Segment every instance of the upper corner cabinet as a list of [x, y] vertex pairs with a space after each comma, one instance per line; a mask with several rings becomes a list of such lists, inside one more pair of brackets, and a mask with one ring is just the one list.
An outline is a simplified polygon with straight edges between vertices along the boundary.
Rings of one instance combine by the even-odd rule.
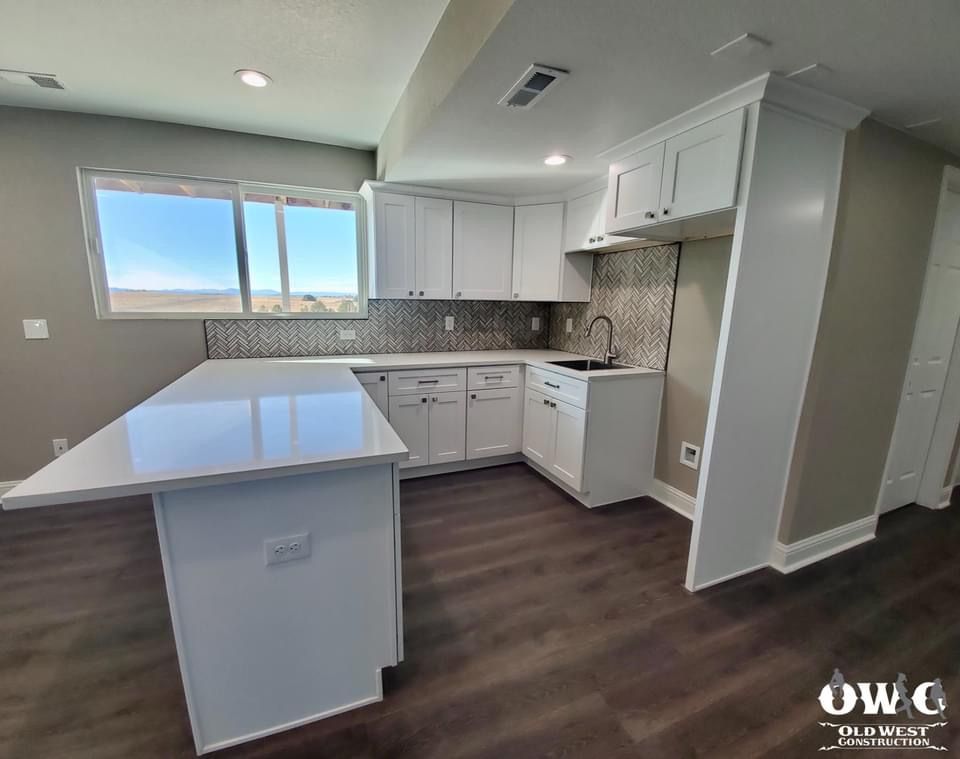
[[741, 108], [669, 138], [611, 165], [608, 180], [609, 201], [605, 228], [608, 234], [622, 233], [675, 220], [731, 208], [736, 205], [746, 110]]

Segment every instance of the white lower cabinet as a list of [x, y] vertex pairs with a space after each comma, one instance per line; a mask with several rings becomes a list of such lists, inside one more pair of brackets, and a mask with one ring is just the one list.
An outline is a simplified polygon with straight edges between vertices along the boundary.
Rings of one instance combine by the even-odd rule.
[[429, 464], [429, 415], [430, 407], [428, 395], [402, 395], [390, 397], [388, 418], [391, 425], [409, 450], [409, 459], [398, 464], [402, 469]]
[[429, 439], [428, 443], [429, 457], [428, 464], [437, 464], [465, 460], [466, 414], [465, 392], [448, 392], [429, 395]]
[[556, 416], [555, 429], [554, 454], [550, 469], [553, 474], [578, 491], [582, 489], [586, 423], [586, 411], [557, 400], [551, 407]]
[[471, 391], [468, 395], [467, 408], [466, 458], [471, 460], [520, 452], [521, 448], [522, 414], [520, 405], [521, 391], [518, 387], [497, 389], [487, 389]]
[[534, 390], [527, 390], [525, 398], [523, 441], [523, 453], [529, 458], [577, 491], [582, 490], [586, 424], [586, 414], [584, 410], [551, 398]]
[[383, 415], [389, 417], [389, 403], [387, 374], [383, 372], [364, 372], [355, 374], [361, 384], [370, 397], [372, 398]]

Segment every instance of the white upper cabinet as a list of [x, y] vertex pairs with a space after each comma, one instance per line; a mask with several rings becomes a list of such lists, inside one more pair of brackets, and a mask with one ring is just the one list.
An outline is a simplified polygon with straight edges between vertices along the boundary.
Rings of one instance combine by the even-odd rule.
[[515, 210], [513, 266], [513, 298], [520, 300], [549, 301], [589, 301], [592, 257], [584, 255], [564, 255], [564, 202], [534, 205], [518, 206]]
[[374, 215], [373, 226], [374, 232], [370, 296], [376, 298], [415, 298], [416, 287], [415, 214], [415, 197], [389, 193], [376, 193], [374, 200]]
[[737, 191], [746, 111], [741, 108], [674, 136], [611, 165], [608, 180], [608, 207], [606, 213], [605, 234], [614, 234], [674, 220], [731, 208], [736, 205]]
[[564, 240], [564, 250], [568, 252], [587, 251], [606, 248], [626, 242], [636, 242], [636, 238], [629, 238], [606, 234], [606, 211], [607, 191], [605, 187], [572, 199], [567, 202]]
[[659, 214], [662, 220], [695, 215], [735, 206], [743, 138], [745, 109], [739, 109], [667, 140], [665, 146]]
[[416, 297], [428, 299], [450, 299], [452, 294], [453, 222], [453, 201], [442, 199], [416, 197], [415, 202], [415, 283]]
[[613, 233], [658, 222], [658, 217], [665, 145], [660, 143], [635, 154], [618, 163], [611, 165], [609, 177], [606, 233]]
[[511, 287], [513, 259], [514, 207], [482, 203], [455, 201], [453, 205], [453, 297], [457, 299], [474, 300], [511, 300]]

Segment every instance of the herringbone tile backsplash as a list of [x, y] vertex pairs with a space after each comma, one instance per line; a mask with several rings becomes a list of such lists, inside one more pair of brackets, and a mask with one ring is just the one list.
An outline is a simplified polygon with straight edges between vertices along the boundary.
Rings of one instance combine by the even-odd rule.
[[[548, 343], [549, 306], [540, 303], [391, 300], [369, 300], [367, 320], [316, 319], [206, 320], [205, 325], [208, 356], [212, 358], [236, 358], [338, 354], [417, 352], [527, 348], [546, 348]], [[356, 340], [342, 342], [337, 334], [340, 329], [356, 330]], [[455, 329], [451, 331], [444, 330], [444, 316], [454, 316]], [[540, 317], [541, 330], [534, 332], [531, 328], [531, 317]]]
[[[551, 305], [549, 347], [602, 358], [606, 345], [607, 325], [597, 324], [591, 338], [585, 338], [584, 331], [592, 318], [600, 314], [608, 315], [614, 323], [614, 342], [620, 346], [619, 362], [659, 369], [665, 368], [670, 331], [679, 249], [677, 244], [594, 256], [591, 301], [587, 303], [560, 303]], [[565, 332], [566, 318], [573, 318], [573, 332]]]
[[[368, 320], [297, 319], [206, 320], [205, 327], [209, 358], [238, 358], [340, 354], [486, 350], [549, 347], [596, 356], [602, 355], [606, 331], [598, 326], [591, 341], [581, 335], [592, 316], [602, 313], [614, 319], [616, 341], [621, 347], [620, 361], [661, 369], [665, 366], [677, 263], [678, 246], [664, 246], [595, 257], [591, 303], [546, 304], [526, 302], [369, 300]], [[342, 342], [337, 334], [340, 329], [355, 329], [356, 340]], [[455, 330], [444, 330], [444, 316], [454, 316]], [[574, 318], [574, 330], [569, 335], [564, 331], [566, 317]], [[535, 333], [531, 328], [531, 317], [541, 318], [541, 329]]]

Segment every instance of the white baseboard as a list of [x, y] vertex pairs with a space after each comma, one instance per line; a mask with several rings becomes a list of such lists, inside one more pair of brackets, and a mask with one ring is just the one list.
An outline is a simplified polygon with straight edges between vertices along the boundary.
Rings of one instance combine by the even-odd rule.
[[15, 487], [19, 485], [23, 481], [0, 481], [0, 501], [4, 495]]
[[938, 510], [950, 507], [954, 488], [958, 485], [952, 485], [954, 486], [944, 487], [941, 492], [941, 496], [938, 505], [934, 508]]
[[650, 489], [650, 496], [686, 518], [692, 520], [695, 510], [696, 498], [660, 480], [654, 479]]
[[875, 535], [877, 516], [872, 515], [787, 545], [777, 541], [771, 553], [770, 565], [782, 573], [789, 573], [873, 539]]

